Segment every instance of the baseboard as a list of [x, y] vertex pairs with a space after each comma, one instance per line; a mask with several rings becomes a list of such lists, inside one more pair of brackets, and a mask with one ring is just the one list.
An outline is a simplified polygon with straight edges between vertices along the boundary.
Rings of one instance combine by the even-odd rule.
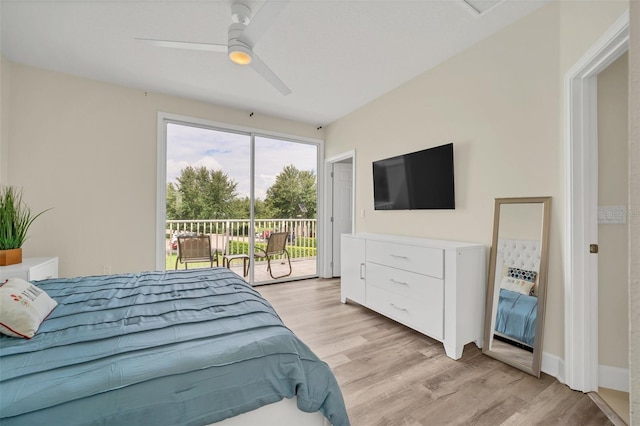
[[599, 365], [598, 372], [598, 386], [601, 387], [629, 393], [630, 386], [629, 385], [629, 370], [627, 369], [603, 365]]
[[[624, 392], [629, 392], [629, 369], [600, 365], [598, 373], [598, 386]], [[543, 352], [541, 371], [556, 378], [561, 383], [566, 383], [564, 360], [555, 355]]]
[[543, 352], [542, 356], [542, 360], [541, 371], [556, 378], [561, 383], [566, 383], [565, 372], [565, 367], [563, 359], [555, 355]]

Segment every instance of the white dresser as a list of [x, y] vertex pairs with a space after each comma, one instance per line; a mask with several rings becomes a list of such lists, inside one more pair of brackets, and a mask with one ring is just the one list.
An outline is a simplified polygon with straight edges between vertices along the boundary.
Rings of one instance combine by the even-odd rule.
[[4, 282], [8, 278], [20, 278], [29, 281], [34, 281], [58, 277], [58, 257], [46, 257], [42, 258], [23, 258], [23, 263], [0, 267], [0, 282]]
[[448, 356], [454, 359], [460, 359], [465, 344], [475, 342], [478, 347], [482, 347], [483, 326], [486, 288], [486, 247], [480, 244], [362, 233], [358, 234], [343, 234], [341, 241], [341, 301], [345, 303], [349, 299], [444, 343], [445, 350]]

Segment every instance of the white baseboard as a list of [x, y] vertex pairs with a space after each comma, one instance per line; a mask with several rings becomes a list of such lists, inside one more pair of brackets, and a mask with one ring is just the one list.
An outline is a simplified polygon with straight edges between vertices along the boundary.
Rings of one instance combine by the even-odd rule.
[[598, 372], [598, 383], [599, 387], [616, 390], [624, 392], [629, 392], [630, 387], [629, 384], [629, 370], [627, 369], [603, 365], [599, 365]]
[[541, 371], [554, 377], [561, 383], [566, 383], [565, 373], [565, 369], [564, 360], [558, 356], [543, 352], [542, 356], [542, 360]]
[[[599, 365], [598, 378], [598, 386], [604, 388], [616, 390], [624, 392], [629, 392], [629, 370], [627, 369], [603, 365]], [[541, 371], [554, 377], [561, 383], [566, 383], [564, 360], [555, 355], [543, 352]]]

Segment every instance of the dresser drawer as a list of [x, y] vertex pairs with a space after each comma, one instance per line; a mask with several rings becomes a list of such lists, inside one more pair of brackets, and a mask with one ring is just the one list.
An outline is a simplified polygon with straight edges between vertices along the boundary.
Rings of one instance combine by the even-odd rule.
[[443, 336], [444, 313], [443, 309], [442, 296], [436, 300], [429, 298], [422, 299], [406, 297], [376, 286], [367, 286], [366, 300], [367, 306], [380, 313], [432, 337], [441, 340]]
[[23, 263], [0, 267], [0, 282], [4, 282], [7, 278], [19, 278], [29, 281], [33, 281], [58, 277], [58, 257], [43, 257], [41, 258], [23, 258]]
[[444, 278], [444, 254], [442, 249], [439, 249], [377, 241], [367, 241], [366, 246], [366, 252], [367, 260], [376, 263], [438, 278]]
[[370, 262], [366, 264], [368, 281], [366, 283], [411, 299], [419, 300], [434, 299], [434, 303], [443, 304], [443, 288], [444, 282], [442, 279], [434, 278], [429, 276], [389, 267]]
[[58, 277], [58, 262], [56, 257], [45, 262], [39, 264], [30, 268], [29, 273], [29, 281], [35, 281]]

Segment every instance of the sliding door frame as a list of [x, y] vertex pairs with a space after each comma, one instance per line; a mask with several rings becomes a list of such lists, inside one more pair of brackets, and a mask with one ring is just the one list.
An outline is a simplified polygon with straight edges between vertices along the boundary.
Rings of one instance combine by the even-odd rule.
[[[254, 200], [255, 156], [255, 137], [264, 137], [299, 143], [317, 145], [316, 179], [317, 221], [317, 237], [324, 236], [324, 206], [322, 194], [324, 194], [324, 140], [316, 139], [226, 123], [163, 112], [158, 112], [157, 125], [157, 149], [156, 214], [156, 270], [165, 270], [166, 264], [165, 242], [166, 238], [166, 198], [167, 124], [171, 123], [220, 131], [248, 135], [251, 139], [250, 170], [250, 198]], [[323, 238], [318, 238], [317, 246], [316, 273], [323, 271], [326, 260], [324, 256], [324, 243]], [[250, 214], [250, 235], [254, 234], [254, 208], [252, 202]], [[253, 283], [253, 271], [251, 267], [249, 279]], [[253, 250], [253, 242], [250, 238], [250, 250]]]

